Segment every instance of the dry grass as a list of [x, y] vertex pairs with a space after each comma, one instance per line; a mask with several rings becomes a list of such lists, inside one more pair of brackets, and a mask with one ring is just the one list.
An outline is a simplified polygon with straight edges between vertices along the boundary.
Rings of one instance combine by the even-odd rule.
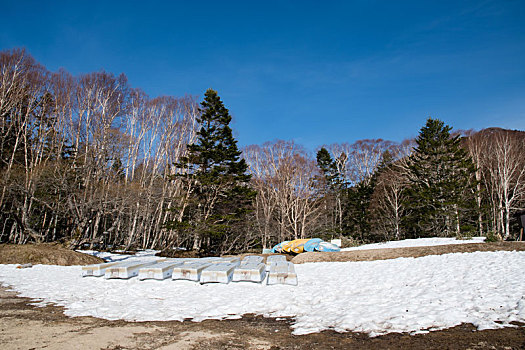
[[95, 264], [104, 262], [102, 259], [89, 255], [73, 251], [58, 244], [45, 243], [43, 244], [32, 244], [20, 245], [4, 244], [0, 245], [0, 264], [31, 264], [62, 265], [62, 266]]

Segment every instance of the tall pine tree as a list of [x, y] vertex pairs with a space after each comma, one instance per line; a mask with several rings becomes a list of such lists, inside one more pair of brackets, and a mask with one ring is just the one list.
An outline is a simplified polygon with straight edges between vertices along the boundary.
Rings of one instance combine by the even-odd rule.
[[343, 181], [342, 176], [337, 170], [335, 162], [326, 148], [322, 147], [317, 153], [316, 158], [318, 167], [320, 168], [324, 175], [327, 185], [332, 189], [339, 189]]
[[[325, 227], [323, 229], [327, 234], [334, 235], [337, 237], [341, 236], [343, 224], [343, 199], [345, 192], [345, 185], [344, 176], [337, 168], [335, 159], [334, 161], [326, 148], [322, 147], [317, 153], [316, 158], [318, 166], [323, 173], [324, 195], [327, 207], [327, 221]], [[347, 157], [344, 153], [341, 156]]]
[[182, 171], [179, 177], [186, 186], [186, 202], [184, 206], [184, 214], [179, 222], [169, 222], [167, 226], [173, 229], [183, 230], [193, 236], [193, 249], [208, 253], [214, 253], [221, 252], [225, 242], [229, 239], [234, 239], [233, 235], [243, 234], [245, 227], [241, 227], [244, 223], [245, 215], [251, 210], [251, 203], [256, 194], [249, 185], [251, 175], [246, 174], [247, 166], [245, 160], [240, 158], [241, 153], [233, 136], [229, 124], [232, 118], [215, 90], [208, 89], [205, 94], [197, 121], [201, 127], [197, 134], [196, 142], [188, 146], [188, 155], [175, 165]]
[[455, 236], [469, 235], [473, 229], [471, 222], [475, 212], [474, 194], [476, 190], [475, 181], [473, 177], [475, 167], [466, 150], [461, 147], [459, 136], [452, 137], [450, 133], [451, 127], [436, 119], [429, 118], [416, 139], [417, 146], [410, 158], [409, 167], [409, 185], [404, 203], [407, 213], [403, 221], [407, 231], [414, 237], [447, 236]]

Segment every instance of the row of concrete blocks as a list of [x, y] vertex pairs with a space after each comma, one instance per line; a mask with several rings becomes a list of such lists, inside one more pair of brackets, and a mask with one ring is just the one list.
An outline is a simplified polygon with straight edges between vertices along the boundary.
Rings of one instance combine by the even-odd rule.
[[107, 279], [127, 279], [137, 276], [141, 280], [150, 279], [163, 280], [169, 278], [176, 280], [189, 280], [204, 283], [223, 283], [247, 281], [258, 283], [262, 283], [268, 275], [267, 284], [282, 284], [297, 285], [297, 277], [293, 263], [287, 262], [285, 257], [281, 255], [267, 256], [266, 264], [263, 263], [264, 258], [260, 256], [246, 256], [242, 261], [237, 257], [224, 258], [180, 259], [160, 259], [148, 262], [140, 261], [113, 262], [86, 266], [82, 267], [82, 277], [93, 276], [98, 277], [103, 276]]

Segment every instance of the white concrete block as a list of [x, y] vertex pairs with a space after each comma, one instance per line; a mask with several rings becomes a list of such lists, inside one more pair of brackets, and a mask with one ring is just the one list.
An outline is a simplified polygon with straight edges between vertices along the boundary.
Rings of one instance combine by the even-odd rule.
[[285, 256], [283, 255], [271, 255], [266, 258], [266, 270], [268, 271], [270, 270], [270, 266], [275, 263], [285, 262], [287, 261]]
[[182, 259], [184, 264], [190, 264], [196, 262], [200, 260], [199, 258], [184, 258]]
[[266, 276], [266, 265], [262, 263], [252, 263], [246, 262], [248, 263], [241, 263], [241, 265], [235, 268], [232, 280], [236, 282], [245, 281], [260, 283], [263, 281]]
[[202, 261], [194, 261], [194, 262], [182, 264], [174, 267], [172, 274], [172, 280], [181, 279], [196, 281], [200, 281], [202, 271], [209, 266], [212, 265], [210, 262]]
[[263, 263], [264, 259], [265, 258], [261, 256], [251, 255], [250, 256], [246, 256], [242, 259], [241, 264], [245, 264], [250, 263], [250, 264], [254, 263], [256, 264]]
[[203, 258], [197, 258], [197, 260], [202, 262], [203, 261], [213, 263], [211, 262], [216, 262], [221, 261], [222, 258], [220, 257], [205, 257]]
[[228, 263], [238, 265], [240, 264], [240, 258], [236, 257], [221, 257], [216, 260], [212, 261], [215, 264], [224, 264]]
[[117, 260], [116, 262], [112, 262], [83, 266], [82, 269], [82, 276], [84, 277], [93, 276], [97, 277], [104, 276], [107, 268], [112, 267], [120, 263]]
[[297, 285], [298, 281], [297, 280], [297, 276], [294, 268], [294, 264], [290, 262], [279, 262], [275, 263], [271, 263], [270, 270], [268, 274], [267, 284], [269, 285], [276, 284], [280, 284]]
[[107, 268], [105, 273], [104, 278], [109, 279], [115, 278], [124, 279], [128, 279], [134, 277], [138, 275], [140, 269], [151, 265], [156, 264], [156, 261], [126, 261], [128, 262], [123, 262], [115, 266]]
[[161, 262], [157, 262], [156, 264], [139, 269], [138, 280], [152, 279], [163, 280], [172, 277], [172, 274], [174, 267], [179, 266], [184, 264], [184, 262], [178, 261], [175, 259], [171, 260], [166, 260]]
[[223, 283], [227, 284], [231, 281], [233, 276], [234, 270], [238, 265], [234, 263], [216, 263], [218, 264], [213, 264], [203, 270], [201, 275], [200, 282], [203, 283]]
[[340, 239], [332, 239], [331, 242], [331, 244], [333, 244], [339, 247], [340, 248], [341, 248], [342, 242], [342, 240]]

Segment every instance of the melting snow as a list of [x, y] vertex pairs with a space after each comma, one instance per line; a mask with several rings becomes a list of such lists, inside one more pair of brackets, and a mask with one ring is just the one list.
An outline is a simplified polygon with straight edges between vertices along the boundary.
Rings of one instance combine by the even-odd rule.
[[464, 244], [479, 243], [483, 243], [486, 237], [473, 237], [472, 239], [458, 240], [455, 238], [450, 238], [432, 237], [434, 238], [429, 238], [409, 239], [397, 241], [392, 241], [370, 244], [363, 245], [355, 247], [345, 248], [341, 249], [341, 251], [366, 250], [372, 249], [395, 248], [415, 247], [424, 246], [434, 246], [456, 244]]
[[0, 283], [10, 286], [22, 296], [37, 299], [42, 303], [54, 303], [65, 307], [68, 316], [93, 316], [112, 320], [122, 319], [131, 321], [229, 319], [238, 318], [247, 313], [251, 313], [274, 317], [294, 317], [294, 334], [304, 334], [326, 330], [366, 332], [372, 336], [393, 332], [414, 332], [447, 328], [463, 323], [472, 323], [480, 329], [504, 327], [513, 321], [525, 322], [525, 252], [476, 252], [365, 262], [308, 263], [296, 266], [299, 286], [253, 284], [249, 283], [209, 284], [202, 285], [188, 281], [140, 281], [135, 278], [128, 280], [106, 280], [102, 278], [81, 278], [81, 266], [68, 267], [37, 265], [30, 269], [16, 269], [16, 265], [0, 265]]
[[139, 251], [134, 255], [119, 253], [101, 252], [93, 250], [76, 250], [79, 252], [86, 254], [95, 256], [105, 260], [107, 262], [119, 261], [123, 261], [128, 259], [139, 258], [144, 261], [153, 260], [157, 260], [156, 254], [157, 254], [161, 251], [157, 250], [148, 249]]

